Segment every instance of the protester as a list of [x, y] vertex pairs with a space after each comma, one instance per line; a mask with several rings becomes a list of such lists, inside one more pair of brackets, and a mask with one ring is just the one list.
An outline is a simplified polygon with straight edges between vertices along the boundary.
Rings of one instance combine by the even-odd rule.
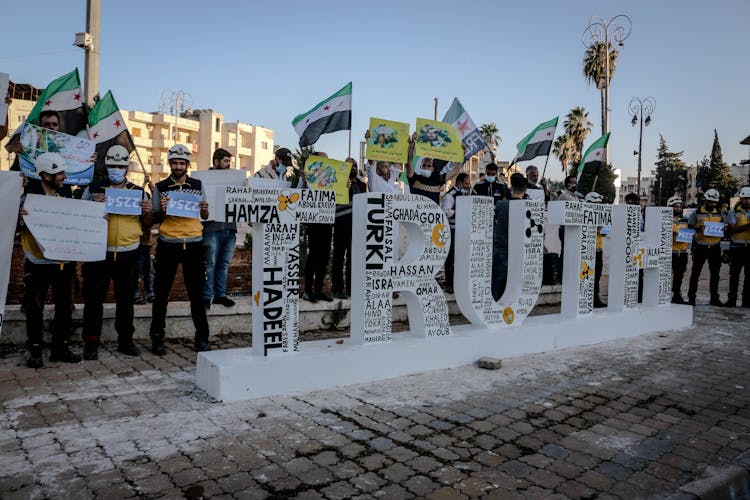
[[347, 184], [349, 195], [349, 204], [337, 204], [333, 232], [333, 252], [331, 266], [332, 294], [334, 298], [343, 299], [350, 298], [352, 289], [351, 276], [352, 219], [352, 202], [355, 195], [366, 191], [366, 184], [358, 179], [358, 167], [356, 162], [352, 157], [344, 160], [352, 165]]
[[734, 209], [730, 210], [727, 217], [728, 231], [731, 236], [729, 293], [726, 307], [735, 307], [738, 296], [739, 276], [744, 268], [744, 277], [741, 307], [750, 307], [750, 218], [747, 214], [750, 210], [750, 187], [742, 187], [739, 193], [740, 202]]
[[202, 300], [202, 294], [205, 278], [202, 237], [203, 227], [198, 219], [166, 214], [171, 192], [181, 192], [201, 196], [200, 207], [200, 218], [207, 219], [209, 215], [208, 208], [201, 182], [186, 175], [190, 164], [190, 152], [186, 146], [178, 144], [169, 149], [168, 158], [171, 174], [168, 178], [156, 184], [153, 193], [153, 215], [155, 223], [160, 223], [156, 254], [155, 297], [153, 305], [150, 332], [152, 343], [152, 353], [160, 356], [167, 353], [164, 343], [165, 323], [169, 293], [173, 284], [178, 264], [182, 264], [184, 282], [189, 296], [191, 313], [195, 330], [195, 351], [210, 351], [209, 336], [209, 328], [205, 310]]
[[454, 269], [455, 247], [455, 230], [456, 202], [458, 197], [471, 194], [471, 188], [470, 177], [468, 173], [463, 172], [458, 174], [454, 185], [443, 197], [441, 207], [448, 218], [451, 234], [451, 241], [449, 253], [446, 259], [444, 268], [445, 272], [445, 291], [448, 293], [454, 293]]
[[[39, 368], [43, 366], [43, 311], [48, 289], [52, 287], [52, 293], [55, 309], [51, 349], [49, 360], [70, 363], [78, 363], [81, 359], [80, 355], [72, 352], [68, 345], [72, 322], [72, 297], [75, 263], [57, 261], [46, 259], [35, 238], [19, 217], [19, 223], [22, 227], [22, 246], [25, 254], [24, 269], [24, 278], [25, 290], [23, 303], [26, 320], [28, 358], [26, 363], [29, 368]], [[20, 216], [27, 214], [23, 206], [26, 195], [32, 194], [70, 198], [70, 190], [63, 190], [66, 170], [65, 160], [57, 153], [43, 153], [35, 159], [35, 172], [40, 178], [40, 182], [27, 184], [21, 203]]]
[[113, 282], [116, 303], [115, 324], [118, 340], [117, 351], [130, 356], [138, 356], [140, 351], [133, 342], [134, 324], [134, 313], [133, 290], [137, 283], [138, 248], [143, 231], [142, 226], [150, 224], [152, 208], [150, 199], [145, 195], [143, 189], [127, 180], [127, 173], [130, 163], [129, 153], [126, 148], [118, 144], [112, 146], [107, 150], [104, 161], [107, 171], [107, 178], [102, 181], [97, 181], [88, 186], [83, 194], [82, 199], [104, 203], [106, 190], [110, 188], [140, 191], [142, 215], [108, 214], [107, 252], [105, 260], [82, 264], [84, 307], [83, 322], [84, 360], [98, 360], [103, 317], [103, 303], [111, 281]]
[[[212, 303], [230, 307], [235, 306], [235, 301], [227, 297], [226, 286], [227, 274], [234, 251], [236, 240], [237, 224], [233, 222], [203, 221], [203, 238], [204, 260], [206, 279], [203, 289], [203, 300], [205, 308], [209, 309]], [[231, 154], [226, 149], [218, 148], [214, 153], [212, 159], [212, 167], [208, 170], [225, 170], [231, 167]]]
[[[307, 246], [308, 251], [304, 269], [305, 274], [303, 299], [312, 303], [322, 300], [328, 302], [332, 302], [333, 298], [323, 292], [324, 281], [328, 266], [332, 242], [332, 224], [306, 224]], [[298, 187], [307, 188], [307, 178], [302, 167]], [[314, 152], [315, 155], [327, 158], [327, 154], [323, 152]]]
[[463, 164], [464, 163], [450, 163], [446, 161], [429, 158], [417, 158], [417, 163], [414, 165], [414, 155], [417, 133], [415, 132], [412, 136], [409, 142], [409, 152], [407, 158], [406, 169], [407, 177], [411, 194], [418, 194], [426, 197], [438, 204], [440, 203], [440, 194], [446, 182], [458, 174]]
[[482, 196], [491, 196], [495, 202], [502, 200], [506, 200], [510, 198], [510, 193], [508, 187], [503, 183], [498, 180], [498, 166], [494, 163], [488, 163], [485, 168], [485, 176], [484, 181], [481, 181], [475, 184], [473, 190], [474, 194]]
[[491, 290], [494, 300], [497, 301], [501, 298], [505, 290], [507, 283], [508, 258], [509, 226], [509, 215], [510, 201], [515, 200], [528, 199], [526, 192], [528, 184], [526, 179], [521, 173], [513, 173], [510, 178], [511, 185], [508, 199], [498, 201], [495, 205], [495, 220], [493, 242], [492, 275]]
[[[134, 289], [133, 300], [136, 305], [142, 305], [147, 303], [153, 303], [154, 299], [153, 282], [153, 266], [151, 250], [152, 246], [151, 236], [152, 218], [148, 218], [142, 217], [142, 234], [140, 240], [138, 249], [137, 270], [136, 283]], [[149, 186], [149, 188], [153, 193], [154, 185], [146, 175], [143, 186], [145, 195], [150, 201], [151, 197], [145, 190], [145, 186]], [[139, 281], [143, 283], [143, 294], [145, 298], [141, 296], [141, 291], [138, 284]]]
[[288, 169], [293, 166], [293, 156], [290, 150], [282, 147], [276, 150], [274, 157], [268, 165], [254, 174], [254, 177], [266, 179], [287, 180], [288, 173]]
[[542, 178], [540, 182], [538, 168], [533, 165], [529, 165], [526, 169], [526, 177], [528, 182], [527, 193], [529, 199], [549, 202], [551, 197], [547, 185], [546, 179]]
[[[603, 269], [603, 243], [602, 239], [601, 228], [597, 226], [596, 235], [596, 245], [594, 283], [594, 308], [603, 308], [607, 305], [600, 298], [600, 280]], [[590, 192], [585, 196], [584, 201], [588, 203], [595, 203], [599, 204], [603, 203], [603, 197], [598, 192]]]
[[564, 181], [565, 190], [557, 197], [558, 201], [579, 201], [580, 197], [577, 192], [577, 177], [574, 175], [570, 175], [565, 178]]
[[678, 196], [671, 196], [667, 202], [667, 206], [672, 207], [673, 211], [673, 231], [672, 254], [672, 296], [671, 303], [680, 304], [684, 304], [688, 303], [683, 299], [681, 292], [682, 281], [687, 268], [688, 254], [690, 250], [691, 242], [677, 241], [678, 235], [680, 231], [688, 228], [688, 221], [683, 214], [683, 200]]
[[723, 224], [726, 216], [718, 209], [719, 195], [717, 189], [709, 189], [705, 194], [703, 205], [690, 215], [688, 222], [689, 227], [696, 230], [693, 247], [693, 261], [689, 285], [688, 300], [689, 305], [695, 305], [699, 279], [704, 263], [708, 261], [710, 278], [709, 283], [710, 297], [710, 305], [721, 307], [724, 304], [720, 301], [718, 289], [720, 268], [722, 263], [720, 242], [723, 236], [710, 236], [705, 234], [705, 224], [710, 222]]

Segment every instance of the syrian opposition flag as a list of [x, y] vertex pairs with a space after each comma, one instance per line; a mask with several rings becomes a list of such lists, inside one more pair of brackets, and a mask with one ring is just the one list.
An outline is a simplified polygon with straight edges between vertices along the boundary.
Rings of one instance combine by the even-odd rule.
[[538, 126], [517, 144], [518, 153], [511, 164], [520, 161], [524, 161], [531, 160], [539, 156], [548, 156], [552, 147], [555, 131], [558, 121], [558, 117], [543, 123]]
[[104, 163], [107, 150], [115, 144], [123, 145], [130, 152], [135, 151], [135, 146], [121, 113], [110, 91], [108, 91], [95, 105], [88, 114], [89, 138], [96, 143], [97, 162], [95, 168], [98, 170], [106, 168]]
[[609, 132], [595, 141], [586, 151], [578, 167], [577, 178], [579, 179], [584, 172], [587, 173], [596, 174], [603, 163], [604, 154], [610, 134]]
[[464, 160], [465, 161], [488, 145], [486, 141], [473, 121], [460, 102], [458, 98], [455, 98], [442, 121], [449, 123], [458, 129], [462, 142], [465, 147]]
[[296, 116], [291, 123], [300, 137], [299, 144], [301, 148], [314, 144], [322, 134], [351, 129], [352, 87], [351, 81], [345, 87], [321, 102], [307, 112]]

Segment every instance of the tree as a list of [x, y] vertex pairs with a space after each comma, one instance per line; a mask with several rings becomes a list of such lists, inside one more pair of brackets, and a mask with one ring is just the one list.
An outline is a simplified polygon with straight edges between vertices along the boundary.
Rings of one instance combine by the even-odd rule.
[[309, 146], [305, 146], [300, 149], [296, 149], [292, 156], [296, 163], [296, 166], [293, 171], [292, 175], [288, 176], [287, 180], [291, 181], [293, 187], [297, 184], [298, 178], [299, 180], [301, 170], [303, 169], [308, 157], [316, 154], [315, 148], [313, 144]]
[[714, 133], [714, 139], [711, 153], [708, 165], [706, 187], [704, 191], [709, 188], [715, 188], [721, 193], [727, 196], [727, 200], [735, 193], [739, 184], [738, 180], [731, 175], [728, 165], [724, 162], [717, 132], [715, 128]]
[[553, 153], [561, 163], [563, 171], [566, 172], [570, 163], [576, 160], [576, 154], [575, 145], [567, 134], [562, 134], [553, 142]]
[[498, 146], [502, 141], [501, 137], [498, 134], [498, 128], [494, 122], [490, 122], [488, 123], [482, 124], [479, 128], [480, 133], [487, 143], [490, 155], [493, 160], [493, 162], [496, 155]]
[[589, 114], [583, 107], [579, 106], [570, 110], [567, 115], [563, 124], [565, 132], [574, 144], [577, 157], [573, 160], [577, 163], [580, 161], [583, 150], [583, 144], [586, 138], [591, 131], [593, 125], [588, 119]]
[[[606, 134], [606, 115], [605, 111], [606, 105], [606, 97], [607, 82], [610, 81], [616, 67], [617, 60], [619, 56], [619, 51], [612, 48], [611, 43], [606, 47], [610, 50], [605, 49], [605, 43], [602, 40], [588, 47], [584, 56], [583, 63], [583, 73], [589, 83], [594, 83], [596, 88], [600, 90], [601, 112], [601, 121], [602, 135]], [[607, 78], [607, 68], [606, 70], [607, 52], [609, 55], [609, 78]]]
[[684, 152], [674, 152], [670, 151], [663, 136], [659, 134], [659, 144], [656, 164], [656, 176], [654, 186], [654, 197], [658, 205], [664, 206], [667, 200], [677, 192], [683, 195], [686, 191], [687, 183], [687, 169], [685, 164], [681, 158]]

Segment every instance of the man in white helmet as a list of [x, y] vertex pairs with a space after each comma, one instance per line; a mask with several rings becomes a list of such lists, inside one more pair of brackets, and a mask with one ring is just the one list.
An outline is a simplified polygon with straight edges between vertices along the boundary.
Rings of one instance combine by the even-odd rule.
[[177, 191], [200, 196], [200, 217], [204, 220], [209, 217], [208, 207], [201, 181], [187, 175], [191, 157], [189, 149], [181, 144], [176, 144], [168, 151], [168, 160], [172, 175], [154, 186], [152, 203], [154, 223], [160, 223], [155, 262], [154, 298], [150, 331], [152, 343], [152, 353], [160, 356], [166, 354], [166, 349], [164, 344], [165, 324], [169, 293], [173, 283], [178, 264], [182, 264], [183, 275], [190, 302], [191, 314], [195, 328], [195, 352], [210, 350], [209, 339], [209, 328], [202, 296], [205, 279], [204, 252], [202, 243], [203, 227], [199, 219], [166, 214], [170, 194]]
[[682, 283], [687, 266], [688, 254], [690, 250], [691, 242], [678, 241], [678, 235], [680, 231], [688, 228], [688, 220], [683, 214], [683, 200], [678, 196], [672, 196], [667, 202], [667, 206], [673, 208], [673, 232], [672, 255], [672, 270], [673, 274], [672, 283], [672, 298], [671, 302], [677, 304], [687, 304], [681, 294], [681, 289]]
[[688, 295], [688, 304], [695, 305], [699, 278], [704, 264], [708, 261], [710, 277], [709, 287], [710, 293], [710, 305], [721, 307], [724, 304], [720, 301], [718, 289], [720, 268], [722, 263], [720, 243], [722, 236], [712, 236], [703, 234], [707, 222], [724, 224], [725, 218], [719, 207], [719, 192], [712, 188], [705, 192], [704, 202], [690, 217], [688, 221], [689, 227], [696, 230], [693, 245], [693, 261], [691, 272]]
[[[51, 348], [49, 360], [71, 363], [76, 363], [81, 360], [80, 355], [73, 353], [68, 346], [68, 339], [71, 332], [72, 318], [72, 297], [75, 263], [51, 260], [45, 258], [36, 240], [27, 227], [23, 226], [22, 237], [22, 246], [25, 254], [24, 271], [25, 292], [23, 301], [26, 320], [28, 357], [27, 366], [31, 368], [43, 367], [43, 311], [48, 289], [52, 288], [55, 310]], [[43, 153], [35, 159], [35, 172], [40, 178], [40, 182], [28, 184], [21, 202], [20, 216], [26, 215], [23, 205], [27, 194], [50, 196], [70, 197], [70, 191], [63, 189], [66, 169], [65, 160], [57, 153]]]
[[[607, 304], [602, 301], [600, 297], [600, 280], [603, 270], [603, 243], [601, 231], [601, 227], [598, 227], [596, 231], [596, 245], [594, 283], [594, 308], [604, 308]], [[599, 204], [603, 203], [603, 198], [601, 194], [592, 191], [585, 196], [583, 201], [589, 203], [595, 203]]]
[[728, 231], [731, 236], [729, 294], [726, 307], [735, 307], [738, 295], [739, 276], [744, 268], [744, 277], [741, 307], [750, 307], [750, 186], [745, 186], [740, 189], [740, 202], [734, 209], [730, 210], [727, 217]]
[[130, 163], [130, 155], [127, 149], [121, 145], [117, 144], [110, 147], [105, 154], [104, 162], [107, 172], [107, 179], [91, 183], [83, 193], [82, 199], [100, 202], [104, 202], [106, 189], [122, 189], [139, 191], [140, 199], [141, 215], [109, 214], [106, 259], [101, 261], [83, 263], [82, 268], [84, 305], [83, 322], [84, 360], [97, 360], [102, 327], [103, 303], [111, 281], [113, 282], [116, 304], [115, 327], [118, 339], [118, 352], [131, 356], [139, 355], [140, 351], [133, 342], [134, 324], [134, 308], [133, 291], [137, 282], [137, 274], [138, 250], [144, 224], [150, 224], [152, 208], [150, 200], [142, 188], [128, 181], [126, 176]]

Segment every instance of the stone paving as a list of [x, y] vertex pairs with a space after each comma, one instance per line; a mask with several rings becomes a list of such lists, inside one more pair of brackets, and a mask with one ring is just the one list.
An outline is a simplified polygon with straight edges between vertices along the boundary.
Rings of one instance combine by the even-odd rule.
[[[0, 359], [0, 498], [17, 498], [413, 498], [622, 498], [661, 497], [692, 498], [678, 488], [706, 473], [707, 466], [750, 465], [750, 309], [724, 309], [698, 305], [693, 328], [586, 347], [504, 360], [502, 370], [490, 371], [471, 366], [338, 389], [231, 404], [217, 403], [193, 386], [195, 356], [188, 342], [171, 341], [163, 359], [147, 353], [134, 359], [120, 355], [108, 344], [97, 361], [69, 365], [50, 363], [40, 371], [26, 368], [20, 351], [8, 347]], [[225, 335], [216, 341], [223, 349], [246, 343], [245, 338]]]

